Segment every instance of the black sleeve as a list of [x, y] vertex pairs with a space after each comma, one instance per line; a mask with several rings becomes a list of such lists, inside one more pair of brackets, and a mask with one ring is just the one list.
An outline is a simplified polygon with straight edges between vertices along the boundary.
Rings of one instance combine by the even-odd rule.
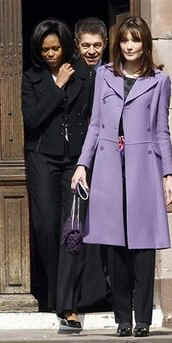
[[24, 123], [25, 127], [29, 129], [34, 129], [38, 128], [41, 124], [54, 114], [55, 109], [64, 102], [65, 94], [64, 90], [60, 88], [54, 84], [54, 85], [50, 83], [50, 89], [45, 89], [42, 94], [39, 100], [36, 96], [33, 86], [33, 84], [28, 74], [27, 73], [23, 75], [22, 86], [22, 108]]
[[95, 85], [95, 78], [96, 72], [95, 74], [94, 70], [91, 78], [89, 81], [89, 93], [88, 108], [88, 114], [89, 118], [91, 117], [93, 104], [94, 95]]

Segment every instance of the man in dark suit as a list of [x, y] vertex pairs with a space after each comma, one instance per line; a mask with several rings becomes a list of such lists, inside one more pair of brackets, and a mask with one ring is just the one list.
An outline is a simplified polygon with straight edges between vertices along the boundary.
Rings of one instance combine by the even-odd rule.
[[[83, 311], [84, 307], [89, 310], [92, 309], [103, 310], [110, 309], [110, 298], [111, 294], [109, 280], [107, 264], [107, 257], [108, 249], [103, 246], [97, 245], [87, 245], [85, 256], [85, 266], [83, 274], [82, 290], [81, 297], [79, 305], [80, 305], [81, 311]], [[107, 30], [104, 22], [98, 18], [90, 17], [79, 20], [75, 25], [75, 42], [81, 57], [85, 60], [90, 69], [96, 71], [99, 66], [105, 63], [105, 52], [107, 45], [108, 40], [107, 35]], [[97, 284], [101, 285], [98, 291], [96, 286]], [[87, 290], [87, 285], [89, 282], [89, 293]], [[93, 273], [96, 276], [93, 279]]]
[[[107, 300], [107, 291], [108, 287], [106, 271], [107, 271], [105, 261], [106, 251], [101, 246], [85, 245], [81, 250], [76, 262], [76, 258], [72, 260], [66, 252], [67, 251], [61, 249], [60, 256], [58, 286], [59, 291], [57, 298], [57, 305], [58, 313], [60, 308], [67, 308], [65, 293], [64, 295], [64, 285], [67, 284], [67, 280], [71, 279], [73, 270], [78, 268], [77, 274], [80, 279], [77, 291], [78, 295], [78, 308], [76, 309], [83, 312], [93, 310], [105, 310], [109, 304]], [[103, 54], [107, 44], [107, 30], [103, 21], [98, 18], [93, 17], [89, 17], [79, 20], [75, 25], [75, 42], [77, 49], [77, 53], [81, 59], [88, 67], [90, 80], [94, 81], [96, 70], [102, 63]], [[67, 321], [66, 317], [62, 322], [61, 328], [64, 329], [70, 327], [73, 320], [78, 320], [76, 313], [72, 313], [68, 312]], [[90, 99], [91, 105], [93, 100], [93, 94], [94, 88], [92, 88]], [[75, 260], [75, 266], [71, 267]], [[68, 272], [66, 269], [64, 266], [68, 266]], [[99, 284], [99, 288], [97, 290], [97, 284]], [[70, 263], [68, 262], [68, 258], [70, 258]], [[64, 262], [66, 257], [66, 263]]]

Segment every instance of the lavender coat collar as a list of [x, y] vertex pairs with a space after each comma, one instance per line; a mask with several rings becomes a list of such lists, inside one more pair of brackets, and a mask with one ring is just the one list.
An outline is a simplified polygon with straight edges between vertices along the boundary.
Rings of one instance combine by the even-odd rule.
[[[147, 77], [139, 77], [136, 81], [128, 95], [126, 99], [125, 103], [127, 103], [133, 100], [147, 91], [158, 83], [158, 77], [156, 77], [156, 75], [160, 73], [159, 69], [155, 69], [155, 76], [151, 76]], [[105, 68], [104, 79], [111, 89], [113, 89], [124, 101], [124, 79], [120, 76], [115, 76], [115, 83], [114, 80], [114, 76], [112, 68], [106, 67]]]

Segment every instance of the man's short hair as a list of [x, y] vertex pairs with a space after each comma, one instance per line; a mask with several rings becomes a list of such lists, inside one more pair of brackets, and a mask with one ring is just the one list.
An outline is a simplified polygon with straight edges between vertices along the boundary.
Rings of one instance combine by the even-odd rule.
[[106, 41], [107, 39], [107, 29], [105, 23], [100, 19], [96, 17], [86, 17], [88, 18], [80, 19], [77, 23], [76, 21], [74, 32], [75, 30], [75, 39], [78, 40], [81, 38], [81, 35], [86, 33], [93, 34], [98, 34], [102, 37], [103, 41]]

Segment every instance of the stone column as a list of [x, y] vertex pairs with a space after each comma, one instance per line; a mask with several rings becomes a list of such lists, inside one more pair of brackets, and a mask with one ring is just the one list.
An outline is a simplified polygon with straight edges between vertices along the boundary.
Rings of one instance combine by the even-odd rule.
[[[172, 0], [141, 0], [141, 15], [148, 23], [152, 33], [153, 38], [154, 52], [154, 56], [156, 64], [162, 64], [166, 67], [164, 69], [172, 78], [172, 9]], [[172, 249], [168, 249], [157, 252], [156, 280], [156, 293], [157, 305], [159, 305], [163, 313], [163, 325], [168, 327], [172, 327]], [[168, 209], [168, 215], [170, 230], [171, 238], [172, 236], [172, 205]], [[171, 134], [172, 132], [172, 106], [171, 104], [170, 109], [171, 114], [169, 123], [171, 128]]]

